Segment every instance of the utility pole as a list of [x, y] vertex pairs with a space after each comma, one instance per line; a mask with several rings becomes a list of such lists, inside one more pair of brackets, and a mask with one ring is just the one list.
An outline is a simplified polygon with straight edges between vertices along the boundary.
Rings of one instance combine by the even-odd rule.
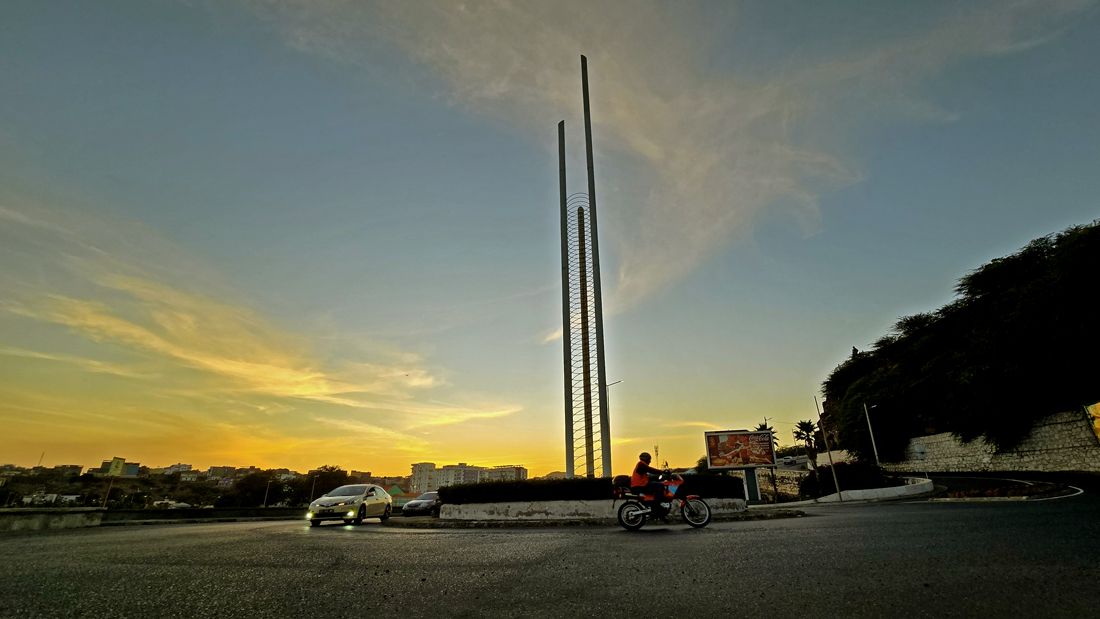
[[114, 477], [110, 475], [109, 480], [109, 484], [103, 500], [102, 507], [106, 507], [113, 484]]
[[268, 495], [270, 487], [272, 480], [269, 478], [267, 485], [265, 489], [265, 495], [263, 501], [263, 507], [266, 508], [267, 506]]
[[876, 466], [880, 466], [880, 462], [874, 437], [868, 407], [864, 401], [863, 408], [865, 413], [865, 417], [867, 421], [871, 441], [876, 464]]
[[815, 407], [817, 410], [819, 421], [819, 427], [822, 432], [823, 438], [826, 444], [827, 453], [830, 464], [830, 468], [837, 491], [839, 501], [843, 503], [843, 497], [838, 478], [831, 454], [831, 448], [828, 443], [827, 432], [823, 426], [820, 406], [815, 395], [814, 397]]
[[[771, 431], [770, 444], [772, 449], [773, 459], [773, 465], [770, 467], [774, 494], [774, 503], [778, 503], [777, 469], [778, 465], [775, 461], [775, 435], [774, 431]], [[768, 430], [769, 427], [768, 422], [770, 418], [763, 416], [763, 427]]]

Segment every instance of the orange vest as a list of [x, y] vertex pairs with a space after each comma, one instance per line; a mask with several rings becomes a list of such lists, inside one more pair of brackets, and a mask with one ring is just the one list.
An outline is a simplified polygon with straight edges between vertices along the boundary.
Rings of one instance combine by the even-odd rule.
[[637, 465], [634, 471], [631, 476], [631, 487], [644, 487], [649, 483], [649, 479], [647, 474], [643, 472], [639, 473]]

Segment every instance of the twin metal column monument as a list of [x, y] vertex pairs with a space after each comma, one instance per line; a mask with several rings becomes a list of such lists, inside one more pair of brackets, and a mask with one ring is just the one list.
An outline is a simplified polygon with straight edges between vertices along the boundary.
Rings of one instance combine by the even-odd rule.
[[[610, 477], [612, 472], [605, 360], [601, 286], [587, 64], [586, 58], [582, 54], [581, 63], [588, 193], [567, 194], [564, 120], [558, 124], [561, 227], [562, 311], [563, 319], [566, 473], [568, 478], [580, 475], [591, 477]], [[598, 421], [599, 427], [598, 438], [593, 425]], [[598, 452], [601, 466], [595, 465]]]

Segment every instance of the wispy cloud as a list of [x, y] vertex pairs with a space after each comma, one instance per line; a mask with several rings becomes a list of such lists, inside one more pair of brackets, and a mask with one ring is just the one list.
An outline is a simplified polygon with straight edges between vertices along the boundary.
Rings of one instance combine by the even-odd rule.
[[[30, 279], [17, 265], [4, 274], [17, 282], [0, 301], [0, 313], [66, 327], [72, 333], [121, 353], [136, 355], [171, 375], [157, 382], [162, 396], [213, 399], [225, 404], [249, 400], [249, 406], [263, 405], [267, 411], [293, 410], [277, 400], [296, 400], [352, 409], [376, 418], [379, 427], [398, 428], [443, 426], [513, 414], [520, 408], [501, 404], [442, 404], [428, 396], [447, 384], [419, 355], [380, 345], [376, 350], [354, 350], [352, 354], [322, 360], [313, 353], [311, 337], [279, 327], [220, 285], [204, 285], [217, 277], [191, 266], [182, 274], [157, 259], [162, 254], [182, 263], [192, 263], [166, 241], [158, 241], [154, 231], [142, 230], [138, 247], [119, 237], [117, 230], [131, 232], [129, 223], [81, 222], [77, 216], [55, 208], [6, 206], [0, 217], [22, 231], [7, 248], [14, 260], [33, 261], [36, 269], [50, 269], [48, 278]], [[67, 363], [87, 371], [137, 377], [142, 369], [124, 368], [104, 361], [27, 348], [7, 347], [0, 354]], [[207, 377], [190, 385], [179, 384], [182, 369]]]
[[620, 273], [608, 303], [622, 310], [688, 274], [739, 235], [765, 210], [781, 209], [809, 235], [819, 229], [818, 195], [862, 178], [858, 163], [838, 155], [814, 128], [884, 112], [943, 122], [955, 116], [918, 96], [921, 83], [956, 61], [976, 56], [1018, 53], [1055, 38], [1079, 13], [1095, 4], [1090, 0], [996, 2], [958, 9], [933, 26], [905, 37], [867, 43], [822, 57], [799, 59], [800, 70], [776, 71], [767, 78], [716, 71], [709, 52], [739, 22], [735, 10], [723, 11], [709, 23], [697, 4], [635, 1], [618, 3], [500, 1], [458, 4], [450, 2], [351, 3], [338, 0], [248, 3], [281, 29], [288, 44], [307, 53], [368, 67], [380, 41], [397, 47], [438, 76], [450, 100], [475, 112], [502, 120], [552, 146], [554, 122], [565, 116], [571, 129], [578, 126], [579, 95], [577, 53], [588, 51], [593, 80], [595, 133], [602, 152], [616, 155], [596, 162], [609, 182], [602, 190], [606, 220], [629, 209], [617, 219]]
[[662, 427], [671, 428], [701, 428], [707, 430], [720, 430], [724, 428], [710, 422], [700, 421], [688, 421], [684, 422], [667, 423]]
[[355, 439], [373, 441], [388, 445], [399, 450], [419, 453], [425, 451], [429, 445], [423, 438], [373, 425], [365, 422], [353, 420], [320, 416], [316, 416], [312, 419], [321, 425], [337, 429], [345, 433], [344, 438], [348, 435]]
[[149, 374], [117, 364], [72, 355], [53, 353], [44, 353], [24, 349], [7, 347], [0, 347], [0, 355], [20, 358], [55, 362], [73, 366], [88, 372], [106, 374], [129, 378], [147, 378]]

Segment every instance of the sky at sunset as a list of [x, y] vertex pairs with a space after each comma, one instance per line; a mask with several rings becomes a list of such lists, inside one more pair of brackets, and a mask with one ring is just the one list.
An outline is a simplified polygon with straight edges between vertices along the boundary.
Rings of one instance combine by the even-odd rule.
[[1034, 239], [1100, 216], [1100, 3], [1090, 0], [899, 2], [419, 2], [212, 0], [7, 1], [0, 13], [0, 463], [91, 466], [117, 455], [153, 467], [178, 463], [311, 469], [324, 464], [399, 476], [414, 462], [525, 465], [533, 476], [565, 469], [556, 124], [566, 120], [571, 192], [585, 190], [579, 56], [586, 53], [590, 71], [609, 383], [614, 472], [628, 473], [639, 451], [660, 445], [660, 462], [689, 467], [703, 454], [706, 430], [751, 428], [767, 417], [787, 445], [795, 422], [816, 417], [813, 399], [831, 368], [885, 334], [899, 317], [948, 303], [959, 276]]

